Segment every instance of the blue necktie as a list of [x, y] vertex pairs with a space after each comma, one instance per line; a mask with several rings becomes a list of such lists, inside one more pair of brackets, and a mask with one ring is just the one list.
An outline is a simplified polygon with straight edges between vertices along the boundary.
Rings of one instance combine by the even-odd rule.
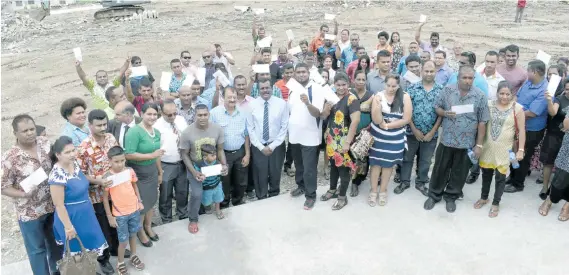
[[268, 142], [269, 140], [269, 116], [268, 105], [268, 101], [265, 101], [264, 106], [263, 128], [263, 138], [265, 142]]

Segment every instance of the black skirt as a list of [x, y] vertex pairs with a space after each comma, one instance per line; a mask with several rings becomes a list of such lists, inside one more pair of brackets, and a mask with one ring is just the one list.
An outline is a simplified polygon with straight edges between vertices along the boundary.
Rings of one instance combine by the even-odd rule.
[[541, 148], [539, 160], [545, 165], [554, 165], [556, 159], [561, 147], [563, 139], [564, 133], [562, 132], [559, 134], [555, 132], [548, 131], [545, 136]]
[[557, 203], [561, 200], [566, 200], [564, 201], [569, 202], [569, 173], [563, 170], [556, 167], [555, 174], [552, 181], [550, 193], [550, 199], [553, 203]]

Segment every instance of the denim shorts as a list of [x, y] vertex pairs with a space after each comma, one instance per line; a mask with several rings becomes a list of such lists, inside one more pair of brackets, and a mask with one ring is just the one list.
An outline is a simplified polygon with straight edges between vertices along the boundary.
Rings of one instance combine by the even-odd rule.
[[140, 213], [138, 210], [133, 213], [128, 215], [115, 217], [117, 224], [117, 231], [118, 239], [120, 243], [128, 242], [130, 236], [134, 236], [138, 232], [139, 232], [141, 228], [140, 222], [141, 216], [140, 218]]
[[204, 190], [202, 194], [202, 203], [204, 206], [208, 206], [214, 203], [221, 203], [224, 199], [224, 195], [221, 182], [219, 183], [217, 187], [213, 189], [208, 190]]

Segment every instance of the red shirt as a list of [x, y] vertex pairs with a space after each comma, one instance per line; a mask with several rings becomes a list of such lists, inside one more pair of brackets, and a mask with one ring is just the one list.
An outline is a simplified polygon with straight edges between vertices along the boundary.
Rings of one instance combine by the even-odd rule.
[[517, 7], [521, 8], [525, 8], [526, 6], [526, 0], [518, 0], [518, 2]]
[[286, 86], [284, 79], [280, 79], [282, 80], [277, 81], [274, 85], [278, 87], [281, 91], [282, 97], [283, 100], [288, 101], [289, 94], [289, 90]]

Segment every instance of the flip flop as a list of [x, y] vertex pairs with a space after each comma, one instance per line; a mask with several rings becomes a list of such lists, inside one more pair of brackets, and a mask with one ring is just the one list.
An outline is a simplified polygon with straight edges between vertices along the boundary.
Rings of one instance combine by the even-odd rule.
[[198, 233], [199, 229], [198, 223], [196, 222], [190, 222], [189, 227], [188, 225], [188, 229], [191, 234], [195, 234]]
[[545, 216], [547, 216], [550, 209], [552, 205], [552, 203], [547, 200], [543, 202], [538, 211], [540, 215]]
[[225, 216], [223, 212], [221, 211], [217, 212], [216, 211], [216, 216], [218, 220], [221, 220], [225, 218]]
[[474, 204], [474, 208], [476, 209], [480, 209], [489, 202], [487, 201], [489, 200], [484, 200], [480, 199]]
[[499, 207], [495, 205], [491, 205], [493, 206], [491, 207], [488, 215], [490, 218], [494, 218], [498, 216], [499, 211]]
[[561, 212], [558, 217], [558, 220], [564, 222], [569, 220], [569, 203], [566, 203], [566, 205], [564, 205], [561, 211]]

